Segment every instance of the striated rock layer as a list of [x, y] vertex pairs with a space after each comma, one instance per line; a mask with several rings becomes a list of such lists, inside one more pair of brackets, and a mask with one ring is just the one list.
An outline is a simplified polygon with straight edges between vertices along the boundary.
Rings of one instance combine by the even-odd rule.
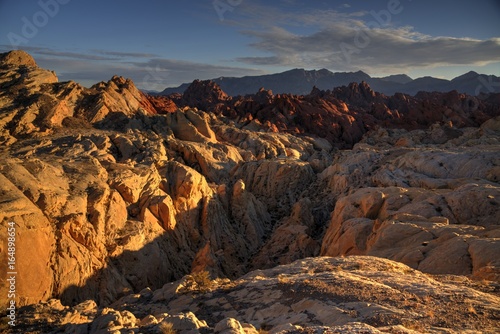
[[[422, 277], [422, 273], [456, 275], [453, 279], [466, 282], [453, 288], [461, 291], [463, 304], [452, 312], [467, 314], [465, 301], [491, 297], [492, 310], [476, 312], [477, 319], [466, 323], [471, 329], [492, 328], [499, 324], [495, 286], [500, 281], [500, 111], [495, 99], [481, 100], [472, 111], [464, 103], [469, 97], [454, 94], [388, 97], [375, 94], [366, 84], [340, 88], [331, 92], [314, 92], [308, 97], [276, 96], [263, 90], [251, 98], [261, 102], [239, 104], [210, 84], [204, 94], [210, 94], [206, 100], [197, 99], [196, 83], [184, 98], [217, 106], [211, 113], [192, 107], [177, 108], [178, 99], [151, 98], [140, 92], [130, 80], [116, 76], [88, 89], [73, 82], [59, 83], [53, 72], [38, 68], [31, 56], [19, 50], [0, 56], [0, 240], [6, 240], [9, 224], [16, 227], [16, 306], [28, 305], [25, 320], [28, 325], [35, 317], [47, 319], [47, 327], [84, 323], [82, 333], [104, 331], [112, 321], [123, 328], [157, 326], [167, 317], [126, 309], [127, 297], [153, 302], [151, 292], [190, 273], [207, 272], [211, 277], [227, 277], [251, 284], [256, 279], [244, 275], [253, 270], [261, 270], [316, 256], [370, 255], [399, 262], [381, 260], [374, 257], [348, 258], [346, 260], [325, 258], [294, 263], [293, 271], [313, 272], [308, 279], [320, 280], [319, 287], [309, 286], [295, 273], [290, 281], [269, 284], [277, 295], [264, 306], [233, 305], [234, 296], [225, 297], [230, 303], [216, 314], [206, 313], [213, 305], [226, 305], [219, 299], [206, 307], [191, 307], [192, 297], [164, 292], [162, 313], [168, 313], [168, 323], [176, 323], [177, 331], [207, 326], [215, 330], [266, 328], [290, 324], [303, 326], [348, 326], [338, 331], [377, 331], [373, 328], [392, 326], [414, 326], [403, 321], [407, 317], [414, 320], [423, 315], [409, 314], [403, 304], [384, 304], [393, 314], [371, 321], [372, 316], [349, 311], [350, 296], [322, 312], [323, 303], [332, 306], [320, 294], [332, 297], [338, 293], [329, 290], [336, 269], [324, 270], [314, 276], [314, 267], [345, 260], [368, 268], [383, 263]], [[279, 287], [312, 295], [312, 301], [290, 299], [289, 305], [272, 307], [281, 296]], [[472, 280], [483, 280], [483, 287], [491, 287], [483, 297], [460, 290]], [[447, 321], [444, 313], [439, 313], [434, 322], [425, 322], [424, 332], [435, 327], [460, 328]], [[0, 245], [0, 272], [7, 273], [7, 244]], [[397, 103], [398, 110], [406, 110], [400, 118], [393, 107], [386, 110], [380, 103]], [[433, 295], [440, 283], [423, 287], [421, 294]], [[396, 128], [415, 115], [418, 127], [411, 123], [404, 130]], [[349, 290], [353, 296], [369, 288], [360, 284]], [[423, 312], [444, 312], [441, 308], [448, 304], [436, 304], [436, 309], [425, 309]], [[339, 323], [324, 320], [331, 314], [339, 314]], [[377, 295], [362, 300], [372, 304], [385, 295]], [[6, 297], [8, 287], [3, 278], [0, 294]], [[46, 315], [69, 311], [65, 319]], [[251, 111], [254, 105], [267, 105], [254, 115]], [[268, 293], [256, 290], [253, 300]], [[69, 332], [78, 332], [76, 328], [64, 327]], [[303, 122], [308, 119], [323, 120], [313, 123]], [[354, 147], [340, 152], [336, 147]], [[288, 326], [281, 330], [302, 330]]]

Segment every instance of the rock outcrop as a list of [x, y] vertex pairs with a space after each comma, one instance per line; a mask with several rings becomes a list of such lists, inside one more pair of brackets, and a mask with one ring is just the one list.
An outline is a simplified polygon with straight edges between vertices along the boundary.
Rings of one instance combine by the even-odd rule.
[[130, 79], [114, 76], [110, 81], [99, 83], [87, 89], [74, 82], [67, 82], [59, 83], [55, 72], [38, 68], [32, 57], [23, 51], [13, 51], [2, 55], [0, 62], [0, 145], [10, 145], [21, 137], [31, 136], [35, 137], [51, 134], [55, 128], [63, 126], [80, 128], [87, 127], [91, 124], [98, 124], [106, 120], [113, 122], [121, 115], [126, 117], [131, 116], [140, 111], [146, 114], [155, 114], [156, 110], [143, 93], [138, 90]]
[[191, 289], [186, 289], [193, 277], [186, 277], [181, 280], [167, 284], [155, 291], [147, 289], [123, 297], [109, 307], [101, 308], [89, 300], [73, 307], [62, 306], [59, 300], [51, 300], [33, 307], [24, 308], [20, 315], [22, 322], [20, 329], [29, 332], [33, 330], [48, 332], [81, 333], [123, 332], [158, 333], [168, 329], [181, 333], [201, 332], [253, 334], [264, 331], [272, 333], [303, 333], [318, 332], [353, 333], [461, 333], [465, 331], [487, 333], [498, 331], [500, 300], [498, 293], [492, 293], [493, 285], [476, 283], [464, 277], [449, 275], [432, 277], [398, 262], [368, 256], [353, 256], [333, 258], [323, 257], [302, 259], [291, 264], [270, 269], [253, 271], [235, 281], [217, 279]]
[[453, 91], [446, 93], [428, 92], [420, 92], [414, 96], [398, 93], [392, 96], [387, 96], [373, 91], [366, 82], [355, 83], [325, 91], [314, 88], [308, 95], [274, 94], [269, 90], [262, 89], [254, 95], [228, 97], [215, 82], [195, 80], [187, 89], [183, 95], [174, 94], [170, 97], [180, 106], [194, 107], [220, 115], [225, 115], [248, 127], [264, 127], [267, 131], [314, 135], [326, 139], [339, 148], [351, 148], [366, 132], [380, 127], [389, 128], [401, 128], [409, 130], [424, 129], [436, 123], [442, 124], [450, 124], [457, 128], [466, 127], [476, 127], [491, 118], [500, 115], [498, 94], [492, 94], [475, 97]]
[[220, 88], [217, 84], [211, 81], [205, 81], [195, 80], [186, 90], [182, 95], [180, 100], [182, 105], [193, 107], [204, 110], [208, 110], [208, 108], [213, 107], [218, 107], [231, 98], [224, 92]]
[[[309, 141], [286, 134], [268, 133], [263, 139], [260, 133], [228, 125], [230, 121], [190, 108], [162, 114], [148, 110], [144, 95], [137, 90], [131, 81], [118, 77], [86, 89], [72, 82], [58, 83], [55, 77], [32, 83], [25, 96], [29, 107], [14, 102], [21, 97], [7, 88], [3, 94], [2, 116], [13, 118], [4, 124], [5, 144], [2, 150], [1, 183], [2, 227], [14, 222], [17, 234], [18, 270], [24, 273], [19, 279], [17, 304], [26, 305], [57, 296], [66, 304], [74, 304], [91, 298], [101, 305], [109, 304], [121, 295], [148, 287], [157, 288], [192, 271], [207, 270], [218, 276], [238, 277], [250, 269], [252, 259], [268, 239], [268, 235], [299, 198], [300, 194], [316, 176], [308, 161], [317, 160], [318, 151]], [[25, 56], [20, 58], [26, 65], [5, 63], [4, 68], [12, 72], [26, 70], [29, 77], [47, 75]], [[43, 101], [68, 101], [66, 111], [54, 110], [51, 103], [43, 104], [40, 96], [44, 96]], [[243, 171], [254, 172], [265, 177], [264, 181], [249, 177]], [[10, 80], [8, 74], [4, 88], [17, 87]], [[59, 122], [44, 122], [47, 118], [55, 115]], [[292, 184], [288, 181], [298, 175], [304, 178]], [[268, 180], [275, 180], [275, 186], [266, 185]], [[38, 251], [30, 256], [34, 244]], [[288, 159], [295, 168], [287, 166]]]
[[[331, 256], [357, 254], [375, 255], [396, 260], [423, 271], [439, 274], [451, 273], [466, 275], [472, 274], [476, 277], [498, 281], [500, 277], [498, 262], [500, 248], [498, 243], [500, 214], [499, 205], [500, 190], [498, 186], [499, 170], [498, 138], [478, 138], [477, 130], [447, 142], [446, 149], [437, 149], [434, 145], [418, 148], [398, 147], [396, 143], [428, 141], [437, 128], [429, 134], [414, 132], [389, 133], [380, 131], [364, 139], [368, 142], [378, 142], [377, 146], [358, 144], [353, 151], [325, 170], [320, 177], [327, 180], [333, 192], [340, 195], [333, 212], [322, 246], [322, 254]], [[483, 259], [478, 261], [476, 247], [480, 244], [490, 244], [491, 250], [483, 254]], [[487, 145], [484, 141], [496, 144]]]
[[[420, 329], [425, 332], [443, 326], [457, 331], [460, 323], [479, 330], [494, 327], [494, 313], [484, 301], [497, 306], [495, 285], [500, 280], [499, 245], [500, 151], [499, 108], [494, 96], [478, 100], [476, 108], [465, 102], [471, 98], [458, 94], [384, 97], [363, 84], [353, 85], [331, 92], [315, 91], [309, 96], [275, 95], [264, 89], [254, 96], [230, 98], [219, 92], [209, 93], [217, 87], [201, 82], [197, 84], [211, 96], [205, 101], [212, 111], [177, 105], [182, 97], [149, 99], [129, 81], [118, 76], [87, 89], [73, 82], [58, 82], [54, 72], [40, 69], [28, 54], [18, 51], [0, 56], [0, 238], [7, 241], [8, 225], [16, 229], [16, 306], [26, 306], [23, 324], [83, 333], [128, 329], [154, 332], [172, 325], [178, 331], [197, 329], [247, 333], [270, 326], [277, 331], [323, 330], [322, 325], [341, 331], [390, 331], [387, 326], [417, 326], [413, 323], [428, 311], [437, 315]], [[364, 303], [378, 305], [376, 310], [365, 304], [349, 309], [355, 295], [385, 284], [396, 290], [381, 276], [368, 287], [357, 284], [376, 268], [397, 267], [399, 279], [407, 281], [406, 272], [423, 280], [424, 273], [446, 275], [467, 283], [452, 287], [475, 306], [476, 313], [467, 311], [464, 297], [454, 312], [476, 317], [453, 325], [444, 309], [452, 300], [412, 314], [389, 289], [379, 295], [368, 295]], [[220, 278], [221, 290], [199, 298], [184, 292], [202, 284], [192, 281], [201, 272]], [[491, 296], [461, 291], [474, 283], [468, 279], [479, 280], [493, 291]], [[352, 273], [346, 281], [335, 269], [315, 271], [315, 267], [369, 268], [365, 273]], [[333, 281], [349, 286], [349, 297], [327, 289]], [[0, 272], [7, 273], [7, 246], [0, 245]], [[315, 259], [299, 262], [303, 257], [369, 255], [378, 257]], [[417, 296], [432, 295], [441, 283], [432, 281]], [[185, 98], [203, 100], [195, 88]], [[0, 295], [7, 296], [8, 285], [1, 283]], [[321, 294], [341, 299], [330, 304]], [[304, 284], [303, 279], [314, 280], [319, 286]], [[296, 261], [293, 266], [266, 270]], [[376, 299], [384, 296], [394, 304]], [[139, 303], [138, 309], [125, 307]]]

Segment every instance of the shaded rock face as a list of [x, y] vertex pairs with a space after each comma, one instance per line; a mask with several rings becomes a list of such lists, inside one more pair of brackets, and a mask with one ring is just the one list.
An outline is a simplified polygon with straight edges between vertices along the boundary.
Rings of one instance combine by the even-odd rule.
[[[136, 131], [129, 135], [111, 131], [93, 130], [85, 135], [52, 135], [50, 139], [36, 140], [29, 145], [21, 141], [13, 145], [1, 168], [2, 181], [2, 223], [15, 222], [19, 233], [18, 254], [28, 254], [35, 239], [39, 250], [34, 256], [26, 256], [27, 263], [19, 261], [18, 265], [27, 271], [32, 261], [43, 268], [37, 271], [37, 278], [45, 274], [42, 286], [26, 285], [21, 303], [29, 303], [54, 295], [61, 296], [64, 303], [72, 303], [91, 298], [105, 305], [126, 292], [139, 290], [149, 286], [158, 287], [193, 270], [209, 270], [215, 275], [237, 277], [248, 270], [250, 260], [263, 244], [278, 219], [288, 214], [285, 208], [290, 208], [304, 187], [303, 182], [287, 188], [292, 169], [286, 178], [276, 175], [285, 173], [282, 168], [273, 168], [265, 172], [270, 179], [275, 179], [275, 190], [253, 181], [247, 183], [252, 191], [245, 190], [243, 181], [231, 191], [232, 180], [240, 177], [234, 168], [249, 168], [242, 155], [255, 159], [251, 153], [200, 135], [204, 142], [175, 139], [174, 134], [150, 134], [146, 136]], [[311, 167], [302, 162], [296, 162], [311, 181], [315, 177]], [[165, 127], [169, 118], [161, 116], [161, 121]], [[279, 213], [270, 213], [282, 207]], [[265, 203], [264, 196], [272, 201]], [[180, 111], [178, 117], [186, 117]], [[288, 196], [282, 204], [282, 196]]]
[[[331, 326], [320, 309], [326, 301], [294, 300], [292, 304], [273, 309], [277, 296], [271, 298], [259, 314], [256, 307], [243, 317], [237, 309], [218, 312], [211, 323], [207, 314], [176, 308], [186, 303], [186, 298], [170, 295], [168, 315], [137, 313], [115, 306], [105, 309], [120, 298], [150, 298], [153, 291], [188, 274], [206, 271], [213, 277], [238, 278], [252, 270], [270, 268], [317, 255], [370, 255], [391, 259], [427, 273], [463, 275], [486, 280], [499, 281], [499, 225], [500, 135], [497, 116], [476, 127], [458, 128], [447, 122], [416, 130], [376, 128], [367, 132], [366, 121], [371, 114], [356, 111], [327, 92], [315, 92], [314, 97], [278, 96], [262, 89], [253, 102], [217, 114], [188, 107], [169, 109], [174, 101], [152, 101], [136, 89], [132, 82], [118, 76], [87, 89], [73, 82], [59, 83], [54, 73], [36, 67], [25, 54], [11, 55], [1, 64], [0, 145], [0, 238], [7, 241], [7, 226], [13, 222], [16, 228], [16, 268], [18, 272], [16, 302], [21, 306], [57, 298], [62, 304], [37, 304], [32, 312], [54, 312], [59, 309], [71, 312], [61, 323], [93, 323], [81, 331], [102, 330], [112, 322], [123, 329], [174, 323], [186, 330], [206, 326], [224, 331], [249, 331], [284, 314], [288, 315], [273, 323], [284, 331], [300, 330], [287, 324]], [[386, 99], [362, 85], [348, 87], [352, 106], [372, 98], [371, 113], [388, 121], [397, 116], [395, 111], [376, 99]], [[277, 122], [263, 122], [248, 111], [242, 119], [236, 111], [264, 103], [269, 108], [278, 101], [283, 109], [267, 109]], [[306, 116], [319, 121], [290, 132], [279, 128]], [[6, 247], [0, 246], [0, 271], [7, 272]], [[338, 138], [355, 145], [352, 149], [340, 151], [335, 148]], [[378, 327], [377, 322], [358, 315], [354, 317], [366, 325]], [[392, 97], [402, 105], [414, 105], [404, 95]], [[460, 111], [462, 98], [450, 93], [449, 98]], [[316, 319], [305, 318], [308, 305], [317, 310]], [[216, 93], [218, 104], [235, 103]], [[464, 112], [460, 117], [471, 120], [470, 126], [479, 120]], [[491, 108], [483, 114], [495, 115], [494, 102], [488, 102]], [[294, 286], [293, 291], [307, 291], [308, 286]], [[6, 296], [8, 287], [3, 283], [0, 293]], [[329, 135], [319, 138], [316, 131], [326, 131]], [[366, 257], [367, 263], [385, 261]], [[313, 264], [304, 263], [304, 270], [311, 270]], [[332, 124], [334, 114], [343, 120]], [[359, 325], [341, 322], [352, 329]], [[349, 137], [346, 130], [357, 134]]]

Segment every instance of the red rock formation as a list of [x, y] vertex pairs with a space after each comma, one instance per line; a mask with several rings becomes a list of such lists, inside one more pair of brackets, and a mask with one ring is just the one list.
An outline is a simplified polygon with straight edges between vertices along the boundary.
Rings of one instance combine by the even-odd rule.
[[273, 95], [272, 91], [261, 88], [256, 94], [231, 98], [214, 82], [195, 80], [181, 97], [173, 98], [177, 105], [195, 107], [218, 114], [222, 114], [245, 124], [254, 123], [269, 131], [275, 131], [323, 137], [340, 148], [347, 148], [358, 142], [364, 133], [380, 126], [388, 128], [403, 128], [409, 130], [426, 128], [435, 123], [448, 124], [457, 127], [472, 126], [477, 127], [490, 118], [500, 115], [500, 99], [493, 94], [479, 98], [452, 91], [448, 93], [421, 92], [414, 96], [399, 93], [389, 97], [373, 91], [366, 82], [356, 83], [336, 88], [332, 91], [321, 91], [315, 87], [309, 95], [301, 96], [290, 94], [281, 94]]
[[186, 90], [182, 96], [181, 100], [179, 102], [183, 105], [197, 108], [203, 110], [208, 110], [216, 108], [221, 104], [231, 99], [217, 84], [212, 81], [208, 80], [205, 81], [195, 80]]
[[165, 96], [156, 96], [148, 95], [147, 97], [150, 103], [151, 103], [158, 114], [165, 114], [175, 112], [178, 108], [174, 101], [170, 98]]

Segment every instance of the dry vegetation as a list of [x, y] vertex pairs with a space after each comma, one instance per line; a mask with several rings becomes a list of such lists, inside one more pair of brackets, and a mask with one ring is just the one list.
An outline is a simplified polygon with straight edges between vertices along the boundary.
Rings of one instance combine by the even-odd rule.
[[159, 326], [160, 333], [163, 334], [177, 334], [177, 332], [174, 328], [172, 323], [164, 322], [162, 322]]

